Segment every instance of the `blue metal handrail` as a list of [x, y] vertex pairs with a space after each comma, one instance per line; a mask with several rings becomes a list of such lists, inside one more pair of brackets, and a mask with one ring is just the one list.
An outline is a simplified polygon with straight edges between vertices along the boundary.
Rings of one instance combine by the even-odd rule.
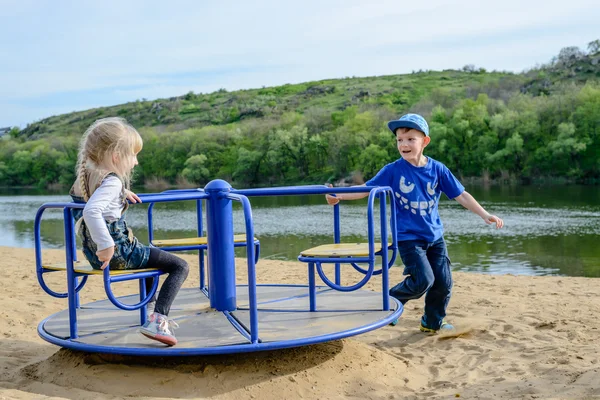
[[[387, 245], [387, 240], [384, 246], [383, 242], [381, 252], [392, 249], [392, 257], [387, 263], [387, 269], [391, 268], [397, 257], [397, 229], [396, 210], [394, 203], [393, 190], [387, 186], [383, 188], [387, 188], [384, 195], [379, 196], [380, 200], [380, 221], [382, 242], [384, 237], [387, 238], [386, 215], [385, 213], [381, 211], [386, 209], [386, 196], [390, 195], [391, 205], [391, 212], [390, 225], [392, 237], [392, 242], [391, 247]], [[350, 262], [354, 269], [366, 275], [367, 271], [354, 262]], [[386, 265], [382, 257], [382, 268], [378, 270], [373, 270], [373, 275], [378, 275], [382, 274], [384, 265]], [[370, 197], [369, 198], [369, 210], [373, 210], [373, 204], [370, 203], [375, 200]], [[385, 235], [383, 231], [384, 226], [386, 228]], [[378, 191], [378, 193], [382, 191]]]
[[[167, 251], [198, 251], [199, 261], [199, 288], [208, 294], [205, 283], [206, 279], [204, 256], [204, 252], [209, 247], [206, 245], [179, 245], [177, 246], [161, 246], [160, 249]], [[202, 201], [207, 198], [206, 197], [196, 200], [197, 236], [201, 237], [205, 236], [203, 224], [203, 210]], [[148, 238], [150, 246], [153, 246], [154, 235], [153, 211], [155, 203], [151, 202], [147, 210], [148, 226]], [[197, 189], [181, 189], [167, 190], [160, 193], [162, 194], [197, 193], [205, 193], [201, 187]], [[255, 247], [254, 255], [256, 264], [260, 256], [260, 242], [257, 240], [252, 240]], [[243, 247], [247, 245], [246, 243], [234, 242], [234, 247]], [[141, 195], [143, 199], [146, 198], [146, 195]]]
[[[316, 257], [298, 257], [302, 261], [314, 261], [316, 265], [318, 274], [325, 283], [333, 289], [340, 291], [352, 291], [357, 290], [364, 286], [370, 279], [372, 275], [380, 274], [391, 267], [395, 258], [397, 244], [396, 241], [395, 219], [391, 221], [392, 229], [392, 246], [387, 246], [387, 239], [386, 203], [385, 198], [393, 191], [388, 187], [380, 187], [372, 190], [369, 195], [367, 216], [368, 220], [368, 237], [369, 253], [368, 257], [358, 257], [336, 258], [336, 281], [335, 283], [328, 279], [324, 273], [322, 267], [322, 261], [331, 262], [331, 258], [323, 259]], [[378, 195], [380, 199], [380, 225], [382, 241], [382, 247], [381, 251], [382, 261], [382, 269], [375, 273], [374, 268], [375, 251], [374, 244], [375, 240], [374, 235], [374, 200]], [[338, 280], [339, 273], [337, 269], [340, 262], [347, 262], [351, 264], [366, 276], [362, 280], [355, 284], [350, 286], [342, 286]], [[369, 262], [369, 268], [365, 270], [355, 264], [358, 262]], [[335, 230], [334, 237], [337, 243], [339, 243], [339, 230]], [[334, 226], [339, 228], [339, 213], [337, 213]], [[389, 263], [387, 251], [392, 248], [392, 259]], [[394, 218], [395, 216], [395, 210], [392, 206], [392, 212]]]
[[[34, 220], [34, 239], [36, 268], [36, 274], [38, 282], [45, 292], [54, 297], [61, 298], [65, 298], [68, 296], [68, 292], [62, 293], [57, 292], [49, 288], [44, 279], [43, 274], [50, 272], [59, 272], [54, 270], [47, 270], [43, 268], [42, 256], [41, 231], [41, 223], [44, 212], [48, 209], [65, 209], [66, 207], [77, 208], [83, 208], [85, 204], [71, 203], [62, 203], [55, 202], [51, 203], [46, 203], [39, 207]], [[81, 281], [75, 288], [76, 294], [85, 286], [88, 276], [83, 276]]]
[[267, 196], [301, 195], [312, 195], [338, 193], [367, 193], [376, 188], [380, 188], [377, 186], [369, 186], [339, 187], [330, 187], [323, 185], [308, 185], [310, 186], [290, 187], [260, 188], [258, 189], [232, 189], [230, 193], [242, 194], [248, 197]]
[[[383, 302], [383, 310], [389, 310], [389, 298], [387, 294], [389, 283], [388, 271], [396, 260], [397, 252], [396, 212], [393, 202], [393, 192], [391, 187], [380, 187], [324, 188], [312, 188], [303, 190], [303, 192], [312, 194], [316, 192], [329, 194], [336, 193], [369, 192], [367, 216], [368, 222], [368, 255], [361, 257], [352, 256], [331, 258], [327, 257], [319, 257], [299, 256], [298, 261], [308, 262], [309, 274], [309, 295], [311, 312], [316, 310], [316, 298], [314, 274], [315, 268], [320, 277], [326, 285], [335, 290], [347, 292], [357, 290], [364, 286], [370, 279], [374, 275], [382, 274]], [[341, 285], [340, 263], [349, 263], [356, 269], [365, 275], [358, 283], [348, 286]], [[377, 196], [380, 200], [380, 223], [382, 246], [380, 253], [375, 254], [374, 215], [374, 201]], [[334, 206], [334, 243], [340, 243], [340, 227], [339, 203]], [[387, 207], [386, 202], [387, 195], [391, 197], [391, 218], [390, 225], [392, 232], [392, 244], [388, 246], [387, 220], [386, 213]], [[335, 263], [335, 282], [331, 281], [324, 272], [322, 267], [322, 263]], [[375, 255], [380, 255], [382, 259], [382, 269], [375, 271]], [[370, 267], [366, 270], [357, 265], [357, 263], [368, 263]], [[388, 250], [392, 250], [392, 258], [388, 260]], [[279, 194], [287, 190], [278, 192]]]
[[[162, 247], [163, 250], [168, 251], [177, 251], [198, 250], [199, 264], [198, 268], [199, 272], [199, 288], [206, 293], [204, 257], [204, 252], [207, 246], [191, 245], [184, 246], [174, 246]], [[202, 218], [203, 210], [202, 203], [203, 199], [196, 199], [197, 236], [202, 237], [204, 233], [203, 222]], [[153, 201], [149, 206], [147, 211], [148, 227], [148, 238], [149, 244], [151, 247], [154, 239], [153, 211], [155, 203]], [[163, 191], [162, 194], [193, 193], [204, 193], [204, 189], [183, 189], [181, 190], [171, 190]]]
[[256, 273], [254, 249], [254, 229], [250, 202], [246, 196], [238, 194], [229, 193], [225, 196], [232, 200], [241, 202], [243, 207], [246, 232], [246, 249], [247, 255], [248, 277], [249, 306], [250, 316], [250, 339], [252, 343], [258, 343], [258, 312], [256, 288]]

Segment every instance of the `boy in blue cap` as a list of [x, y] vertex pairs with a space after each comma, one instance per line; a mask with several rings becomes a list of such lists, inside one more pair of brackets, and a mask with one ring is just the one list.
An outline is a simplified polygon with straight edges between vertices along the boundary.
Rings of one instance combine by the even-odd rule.
[[[452, 281], [449, 257], [443, 235], [443, 227], [438, 211], [438, 203], [442, 192], [482, 218], [486, 224], [495, 224], [496, 228], [501, 228], [504, 224], [500, 218], [487, 212], [465, 189], [444, 164], [423, 155], [423, 151], [430, 141], [428, 124], [423, 117], [417, 114], [406, 114], [397, 120], [389, 121], [388, 127], [396, 137], [401, 158], [385, 166], [363, 186], [390, 186], [394, 191], [397, 216], [398, 249], [405, 268], [404, 273], [407, 277], [401, 282], [390, 289], [389, 294], [404, 304], [409, 300], [419, 298], [425, 294], [425, 308], [420, 327], [421, 331], [434, 333], [440, 330], [452, 330], [454, 326], [444, 321], [451, 294]], [[333, 205], [342, 200], [354, 200], [368, 196], [368, 193], [345, 193], [326, 197], [328, 203]]]

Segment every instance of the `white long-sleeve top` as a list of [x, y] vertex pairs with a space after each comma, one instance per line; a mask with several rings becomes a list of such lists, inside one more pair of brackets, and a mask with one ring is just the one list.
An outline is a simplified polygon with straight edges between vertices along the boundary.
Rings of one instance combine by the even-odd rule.
[[85, 205], [83, 212], [83, 218], [92, 238], [96, 245], [98, 250], [102, 250], [114, 246], [114, 242], [109, 232], [105, 221], [111, 222], [120, 219], [122, 214], [123, 204], [121, 196], [123, 185], [120, 179], [115, 176], [109, 176], [104, 179], [99, 187], [94, 192]]

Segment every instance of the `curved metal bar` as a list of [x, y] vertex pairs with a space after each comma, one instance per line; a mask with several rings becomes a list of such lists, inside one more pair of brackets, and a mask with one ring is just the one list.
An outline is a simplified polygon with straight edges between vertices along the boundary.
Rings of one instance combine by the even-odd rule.
[[[397, 247], [396, 238], [397, 234], [396, 227], [396, 214], [393, 202], [393, 191], [388, 187], [381, 187], [370, 193], [380, 194], [384, 196], [390, 196], [392, 213], [390, 223], [392, 234], [392, 242], [391, 246], [388, 246], [386, 250], [392, 250], [392, 255], [386, 264], [388, 270], [393, 265], [397, 256]], [[384, 252], [383, 243], [387, 243], [387, 228], [385, 200], [380, 197], [380, 201], [383, 203], [383, 207], [380, 207], [380, 220], [382, 244], [381, 252]], [[361, 273], [366, 274], [368, 270], [363, 268], [355, 263], [350, 263], [355, 270]], [[371, 212], [373, 209], [375, 194], [372, 199], [370, 195], [368, 207]], [[382, 274], [383, 268], [372, 271], [375, 276]], [[384, 236], [386, 240], [384, 241]]]
[[[46, 284], [43, 275], [50, 272], [59, 272], [52, 270], [44, 270], [42, 261], [41, 226], [41, 222], [43, 214], [46, 209], [63, 209], [63, 213], [66, 207], [75, 208], [83, 208], [83, 204], [71, 203], [46, 203], [39, 207], [34, 220], [34, 245], [36, 265], [36, 274], [38, 282], [43, 290], [50, 295], [57, 298], [68, 298], [68, 292], [61, 293], [53, 290]], [[87, 276], [83, 276], [82, 280], [75, 288], [76, 293], [80, 291], [85, 285], [87, 281]]]
[[[366, 274], [368, 270], [369, 269], [365, 269], [353, 262], [349, 264], [357, 271], [363, 274]], [[373, 275], [380, 275], [382, 271], [383, 270], [380, 269], [373, 271]]]
[[334, 259], [330, 257], [324, 257], [302, 256], [298, 256], [298, 260], [304, 262], [315, 262], [330, 263], [334, 262], [345, 263], [353, 263], [351, 262], [360, 263], [369, 263], [369, 256], [357, 257], [337, 257]]
[[315, 262], [317, 268], [317, 272], [325, 284], [335, 290], [346, 292], [354, 291], [359, 289], [365, 285], [370, 279], [373, 274], [374, 262], [370, 260], [370, 266], [364, 278], [356, 284], [348, 286], [337, 285], [326, 277], [325, 273], [323, 272], [321, 262]]
[[258, 261], [260, 257], [260, 242], [259, 240], [255, 240], [254, 242], [255, 246], [255, 264], [259, 262]]
[[[394, 219], [391, 222], [393, 235], [393, 256], [391, 262], [388, 260], [387, 231], [387, 227], [386, 212], [387, 208], [385, 199], [389, 195], [393, 202], [393, 190], [389, 187], [378, 187], [371, 190], [369, 194], [368, 205], [368, 235], [369, 253], [368, 258], [369, 266], [366, 270], [355, 263], [359, 260], [353, 260], [349, 262], [352, 267], [366, 276], [363, 279], [354, 285], [344, 286], [340, 284], [339, 273], [339, 259], [336, 259], [335, 268], [335, 283], [327, 278], [322, 268], [322, 261], [314, 261], [316, 265], [318, 274], [325, 283], [333, 289], [340, 291], [351, 291], [359, 289], [367, 283], [371, 276], [383, 274], [383, 284], [387, 287], [388, 283], [387, 278], [387, 271], [392, 266], [395, 259], [397, 245], [395, 242], [395, 211], [393, 203], [391, 208]], [[376, 197], [380, 197], [380, 224], [382, 244], [381, 254], [382, 258], [382, 268], [374, 271], [374, 260], [376, 255], [374, 247], [374, 202]], [[334, 239], [335, 243], [339, 243], [339, 212], [334, 208]], [[384, 309], [388, 310], [389, 304], [384, 297]]]
[[75, 289], [76, 293], [80, 293], [79, 292], [85, 285], [89, 276], [84, 274], [79, 275], [77, 276], [81, 278], [81, 282], [77, 285]]
[[390, 268], [394, 263], [396, 259], [398, 254], [397, 233], [397, 214], [395, 205], [396, 199], [395, 199], [393, 190], [390, 189], [389, 193], [390, 197], [390, 204], [391, 212], [390, 223], [390, 227], [392, 239], [391, 246], [388, 248], [392, 250], [392, 254], [388, 264]]
[[[110, 274], [110, 268], [108, 265], [103, 271], [103, 278], [105, 291], [109, 300], [117, 307], [124, 310], [131, 311], [139, 309], [147, 304], [152, 298], [157, 291], [159, 279], [157, 278], [165, 272], [159, 271], [143, 272], [126, 275], [119, 275], [111, 277]], [[149, 278], [147, 277], [153, 277], [153, 283], [151, 289], [147, 293], [145, 298], [139, 302], [134, 304], [127, 304], [120, 302], [114, 294], [111, 287], [111, 283], [124, 281], [128, 280]], [[136, 270], [132, 270], [133, 273]]]
[[254, 244], [254, 232], [251, 206], [247, 197], [239, 194], [228, 193], [224, 196], [229, 199], [241, 202], [243, 207], [245, 221], [246, 235], [246, 245], [248, 272], [249, 312], [250, 310], [250, 339], [253, 344], [258, 343], [258, 315], [256, 291], [256, 270], [255, 265], [257, 260], [254, 253], [255, 249]]

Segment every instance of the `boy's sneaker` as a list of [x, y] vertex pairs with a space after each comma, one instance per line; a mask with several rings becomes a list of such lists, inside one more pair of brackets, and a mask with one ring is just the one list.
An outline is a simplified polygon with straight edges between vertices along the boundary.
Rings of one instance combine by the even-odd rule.
[[158, 313], [153, 313], [148, 319], [148, 321], [140, 328], [140, 332], [147, 337], [165, 344], [172, 346], [176, 345], [177, 341], [172, 330], [179, 327], [177, 323], [163, 315]]
[[455, 329], [454, 326], [444, 321], [443, 321], [441, 325], [440, 329], [436, 330], [436, 329], [429, 328], [423, 325], [421, 321], [420, 327], [420, 331], [423, 332], [431, 333], [446, 332], [451, 331]]

